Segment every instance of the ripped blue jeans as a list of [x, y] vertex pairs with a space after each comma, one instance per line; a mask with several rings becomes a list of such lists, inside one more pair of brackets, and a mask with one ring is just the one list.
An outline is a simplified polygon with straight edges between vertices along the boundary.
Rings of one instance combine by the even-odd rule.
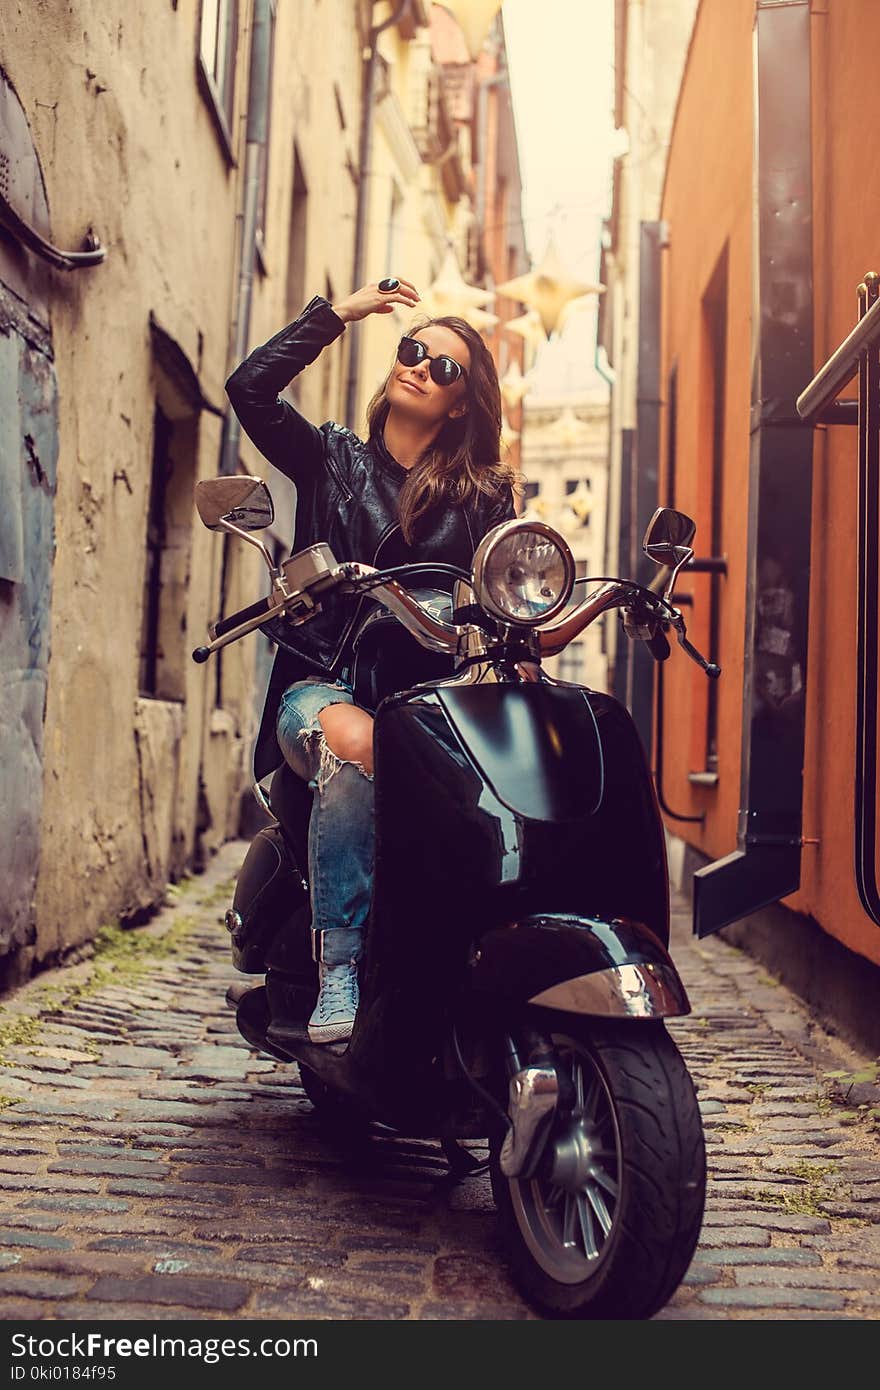
[[331, 683], [316, 677], [294, 683], [283, 694], [277, 719], [277, 738], [286, 762], [314, 790], [308, 837], [308, 868], [315, 958], [329, 965], [345, 964], [361, 955], [372, 890], [374, 835], [373, 777], [360, 764], [341, 760], [328, 746], [318, 716], [330, 703], [354, 704], [351, 688], [343, 682]]

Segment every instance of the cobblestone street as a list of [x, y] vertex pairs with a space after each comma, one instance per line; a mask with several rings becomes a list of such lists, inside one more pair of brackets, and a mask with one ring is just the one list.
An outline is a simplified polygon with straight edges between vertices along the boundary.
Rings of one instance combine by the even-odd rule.
[[[6, 999], [0, 1017], [2, 1055], [0, 1277], [3, 1319], [534, 1319], [512, 1286], [498, 1249], [488, 1175], [451, 1183], [439, 1145], [376, 1136], [367, 1168], [333, 1149], [300, 1086], [297, 1070], [253, 1053], [239, 1036], [223, 995], [234, 978], [221, 919], [245, 845], [233, 842], [151, 922], [84, 964], [45, 973]], [[700, 1247], [684, 1283], [659, 1319], [872, 1319], [880, 1316], [880, 1151], [876, 1126], [824, 1074], [864, 1062], [815, 1026], [803, 1006], [754, 962], [717, 938], [696, 943], [682, 906], [672, 946], [695, 1012], [671, 1026], [698, 1086], [708, 1144], [709, 1194]]]

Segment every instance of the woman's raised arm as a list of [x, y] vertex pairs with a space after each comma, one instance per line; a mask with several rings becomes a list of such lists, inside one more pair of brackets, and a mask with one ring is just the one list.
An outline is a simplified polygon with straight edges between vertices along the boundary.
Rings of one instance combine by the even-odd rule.
[[296, 484], [322, 464], [324, 448], [321, 432], [280, 395], [281, 391], [330, 344], [342, 334], [346, 324], [375, 312], [390, 313], [396, 303], [412, 308], [420, 296], [407, 281], [398, 281], [394, 291], [381, 291], [376, 283], [366, 286], [332, 307], [322, 296], [315, 296], [298, 318], [253, 352], [238, 366], [225, 383], [226, 393], [246, 434], [265, 457]]
[[332, 342], [344, 331], [344, 324], [325, 299], [316, 295], [298, 318], [249, 355], [228, 378], [225, 388], [236, 415], [249, 438], [267, 459], [294, 482], [319, 466], [324, 455], [321, 433], [289, 403], [281, 399], [279, 393]]

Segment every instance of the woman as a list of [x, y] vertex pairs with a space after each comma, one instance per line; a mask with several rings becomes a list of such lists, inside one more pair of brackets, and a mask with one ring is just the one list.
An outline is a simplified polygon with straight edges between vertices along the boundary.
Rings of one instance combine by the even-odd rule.
[[[417, 305], [420, 297], [412, 283], [392, 278], [365, 286], [332, 306], [318, 295], [299, 318], [248, 357], [229, 378], [225, 388], [241, 424], [258, 449], [297, 486], [294, 552], [325, 540], [338, 560], [387, 565], [433, 560], [469, 569], [477, 543], [490, 528], [514, 515], [511, 467], [499, 462], [501, 413], [500, 390], [492, 357], [478, 333], [460, 318], [436, 318], [401, 339], [393, 369], [369, 405], [367, 441], [332, 421], [316, 429], [278, 393], [344, 331], [347, 323]], [[350, 1037], [358, 1001], [357, 968], [369, 909], [373, 852], [372, 715], [356, 705], [346, 676], [352, 637], [351, 600], [329, 599], [320, 615], [292, 633], [300, 656], [280, 649], [274, 664], [255, 753], [255, 776], [264, 777], [284, 760], [314, 789], [309, 831], [309, 868], [314, 954], [319, 966], [320, 992], [307, 1029], [313, 1043], [335, 1042]]]

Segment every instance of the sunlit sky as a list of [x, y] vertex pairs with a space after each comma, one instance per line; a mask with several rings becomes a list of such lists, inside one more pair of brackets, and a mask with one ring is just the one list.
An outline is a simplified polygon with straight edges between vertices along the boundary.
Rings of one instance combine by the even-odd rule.
[[600, 222], [609, 210], [610, 184], [609, 144], [612, 130], [613, 86], [613, 0], [504, 0], [502, 9], [523, 185], [523, 217], [528, 248], [534, 262], [540, 262], [551, 230], [566, 267], [585, 280], [597, 277]]

